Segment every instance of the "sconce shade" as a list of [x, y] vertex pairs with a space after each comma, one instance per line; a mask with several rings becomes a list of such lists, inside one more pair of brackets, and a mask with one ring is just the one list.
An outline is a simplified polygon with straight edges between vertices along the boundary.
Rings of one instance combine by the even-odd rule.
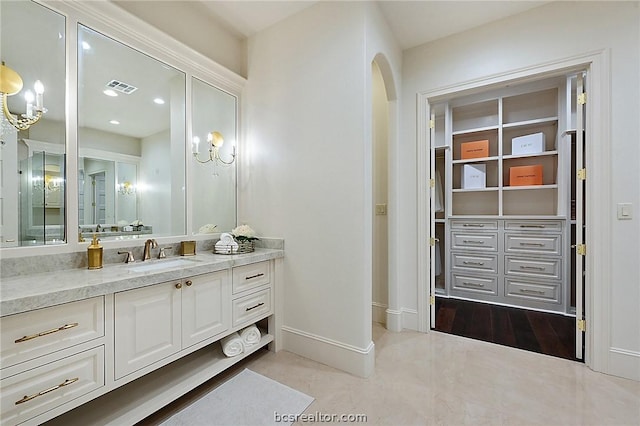
[[21, 78], [18, 73], [13, 70], [2, 63], [0, 66], [0, 92], [10, 96], [20, 92], [23, 86], [23, 82]]
[[218, 148], [222, 146], [224, 142], [224, 139], [221, 133], [217, 131], [214, 131], [208, 134], [208, 140], [214, 147]]

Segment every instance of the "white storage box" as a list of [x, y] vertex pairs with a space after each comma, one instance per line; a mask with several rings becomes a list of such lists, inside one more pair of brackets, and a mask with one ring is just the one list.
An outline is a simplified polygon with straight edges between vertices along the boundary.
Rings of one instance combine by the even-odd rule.
[[461, 178], [462, 189], [477, 189], [486, 188], [486, 164], [465, 164], [463, 167], [462, 180]]
[[541, 153], [545, 151], [545, 136], [543, 132], [536, 133], [512, 138], [512, 155], [516, 155], [531, 154]]

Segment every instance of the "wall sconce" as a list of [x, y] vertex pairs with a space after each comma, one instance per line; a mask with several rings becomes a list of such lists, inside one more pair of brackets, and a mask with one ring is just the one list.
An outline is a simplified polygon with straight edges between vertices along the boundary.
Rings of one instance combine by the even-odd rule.
[[51, 192], [56, 192], [61, 191], [64, 184], [64, 178], [56, 177], [49, 175], [44, 175], [44, 177], [40, 176], [32, 176], [32, 185], [35, 190], [45, 190]]
[[221, 133], [214, 131], [207, 134], [207, 140], [209, 144], [209, 158], [204, 160], [200, 159], [198, 150], [200, 141], [199, 137], [195, 136], [193, 139], [193, 155], [196, 160], [201, 163], [207, 163], [213, 161], [228, 165], [232, 164], [235, 160], [236, 154], [235, 145], [233, 148], [230, 161], [225, 161], [220, 157], [219, 150], [224, 143], [224, 139]]
[[25, 92], [26, 108], [26, 113], [16, 117], [9, 111], [7, 103], [7, 97], [19, 93], [23, 86], [23, 81], [19, 74], [7, 66], [2, 62], [0, 69], [0, 92], [2, 96], [2, 104], [4, 115], [10, 124], [18, 130], [26, 130], [38, 121], [46, 111], [43, 105], [43, 99], [44, 87], [41, 81], [37, 80], [34, 85], [35, 96], [30, 90]]
[[135, 185], [128, 181], [124, 181], [123, 183], [119, 183], [118, 185], [117, 192], [122, 195], [131, 195], [135, 194], [136, 190]]

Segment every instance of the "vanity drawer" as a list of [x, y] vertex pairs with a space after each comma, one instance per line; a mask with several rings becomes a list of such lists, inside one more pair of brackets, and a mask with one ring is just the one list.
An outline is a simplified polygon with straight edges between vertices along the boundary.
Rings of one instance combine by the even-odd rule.
[[263, 317], [271, 313], [272, 308], [271, 303], [271, 289], [268, 288], [252, 294], [233, 300], [233, 306], [232, 310], [233, 314], [233, 327], [240, 326], [246, 324], [250, 324]]
[[100, 346], [24, 372], [1, 380], [1, 425], [14, 425], [25, 421], [97, 389], [104, 386], [104, 347]]
[[232, 277], [232, 288], [233, 294], [235, 294], [266, 284], [270, 282], [270, 261], [264, 261], [256, 263], [233, 268]]
[[540, 254], [557, 255], [561, 255], [562, 251], [562, 239], [561, 234], [525, 234], [505, 233], [505, 252]]
[[456, 273], [452, 273], [452, 277], [453, 289], [476, 293], [484, 293], [486, 294], [497, 295], [497, 277], [486, 277], [474, 276]]
[[562, 221], [546, 220], [506, 220], [504, 224], [505, 230], [529, 231], [546, 232], [562, 232]]
[[512, 256], [505, 256], [505, 274], [510, 275], [518, 275], [544, 278], [561, 279], [561, 259], [539, 259], [523, 258]]
[[452, 232], [451, 247], [452, 250], [459, 249], [485, 251], [498, 251], [498, 233], [473, 233], [458, 231]]
[[458, 230], [498, 230], [498, 220], [459, 220], [451, 220], [450, 225], [451, 229]]
[[0, 318], [1, 341], [0, 350], [0, 363], [2, 368], [7, 367], [104, 336], [104, 301], [102, 296], [93, 298], [4, 317]]
[[539, 283], [512, 278], [505, 278], [505, 296], [514, 298], [531, 300], [560, 303], [561, 297], [560, 287], [558, 284], [550, 283]]
[[458, 253], [452, 253], [451, 257], [452, 261], [452, 268], [462, 270], [474, 270], [492, 273], [498, 273], [497, 259], [497, 255], [481, 255]]

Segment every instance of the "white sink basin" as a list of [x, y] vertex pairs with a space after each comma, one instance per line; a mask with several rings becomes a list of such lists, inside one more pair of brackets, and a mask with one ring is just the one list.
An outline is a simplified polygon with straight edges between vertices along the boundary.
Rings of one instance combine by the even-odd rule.
[[183, 259], [176, 259], [174, 260], [161, 260], [156, 262], [134, 266], [127, 268], [131, 271], [136, 272], [144, 272], [155, 271], [165, 269], [169, 269], [184, 266], [191, 266], [199, 260]]

